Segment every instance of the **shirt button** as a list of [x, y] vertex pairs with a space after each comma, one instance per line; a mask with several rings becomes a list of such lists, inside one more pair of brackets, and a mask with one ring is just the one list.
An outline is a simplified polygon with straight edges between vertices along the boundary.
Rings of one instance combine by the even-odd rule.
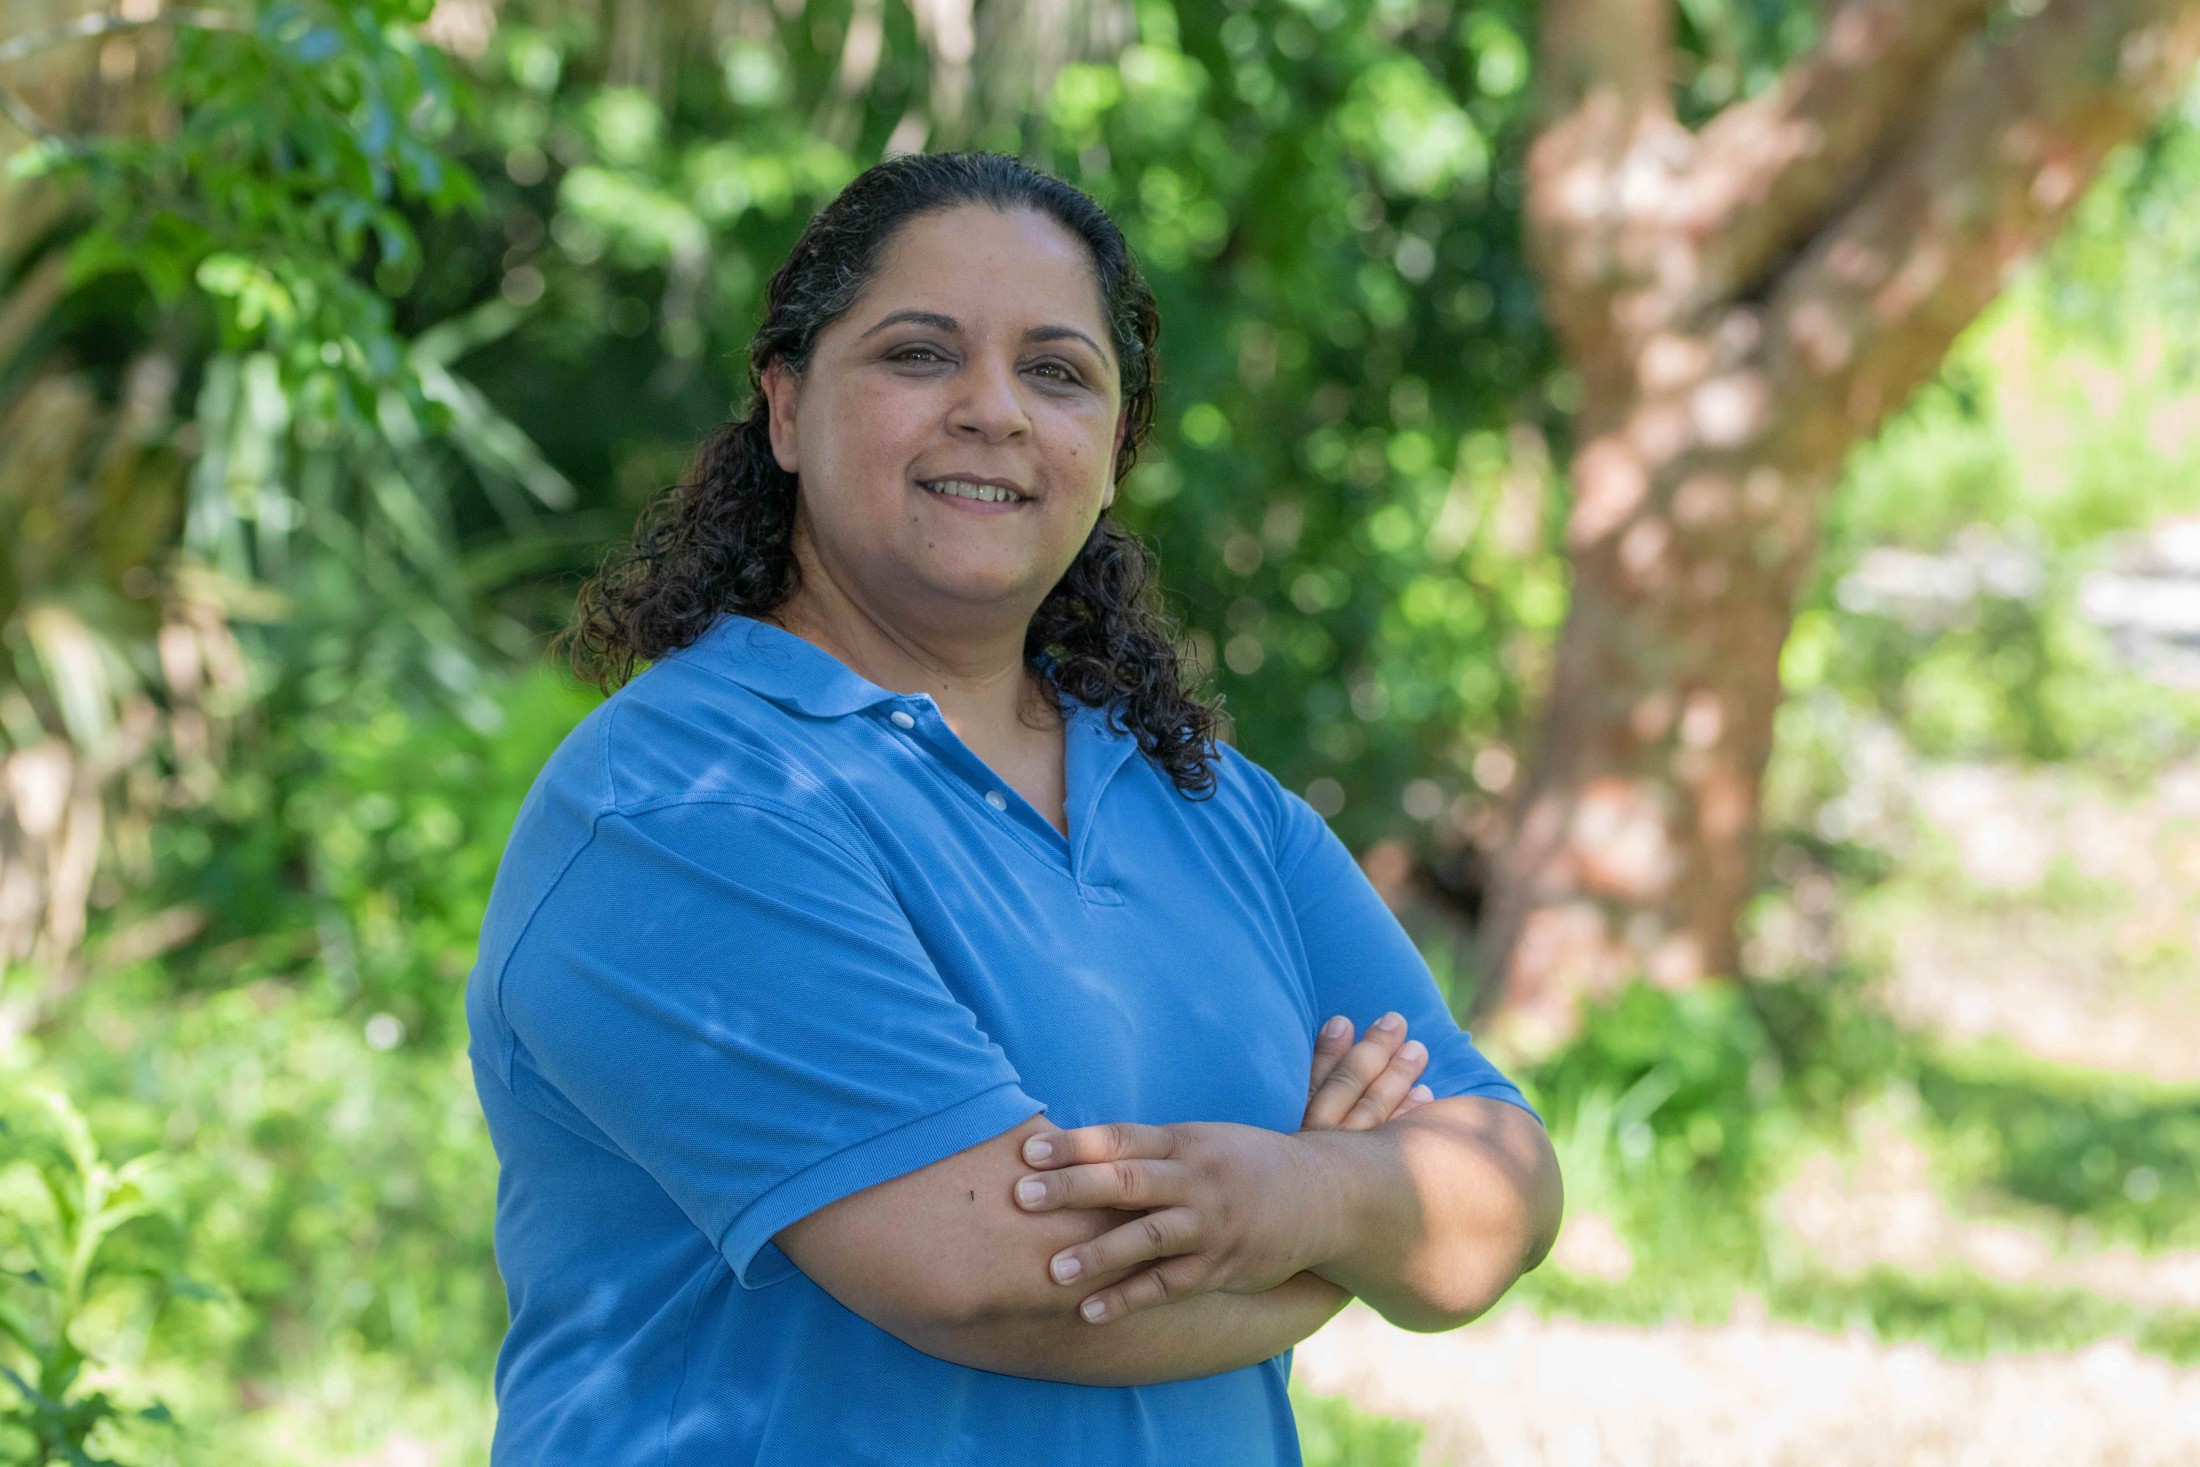
[[889, 714], [891, 722], [901, 729], [907, 730], [914, 726], [915, 720], [908, 712], [896, 710]]
[[998, 790], [987, 791], [984, 797], [987, 803], [997, 810], [1005, 811], [1007, 807], [1006, 797]]

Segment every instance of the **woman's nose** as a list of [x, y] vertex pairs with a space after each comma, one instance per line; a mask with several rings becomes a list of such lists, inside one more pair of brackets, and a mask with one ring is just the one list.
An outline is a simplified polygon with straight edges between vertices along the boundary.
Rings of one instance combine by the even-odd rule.
[[957, 432], [997, 442], [1028, 430], [1029, 426], [1011, 366], [975, 362], [959, 376], [963, 390], [950, 411], [950, 427]]

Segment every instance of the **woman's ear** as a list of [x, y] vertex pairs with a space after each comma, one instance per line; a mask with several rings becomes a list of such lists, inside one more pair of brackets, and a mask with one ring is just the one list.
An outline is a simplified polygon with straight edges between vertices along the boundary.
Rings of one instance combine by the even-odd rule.
[[768, 426], [771, 445], [775, 459], [782, 470], [792, 475], [799, 472], [795, 419], [800, 384], [799, 377], [780, 360], [773, 360], [762, 374], [760, 385], [768, 406]]

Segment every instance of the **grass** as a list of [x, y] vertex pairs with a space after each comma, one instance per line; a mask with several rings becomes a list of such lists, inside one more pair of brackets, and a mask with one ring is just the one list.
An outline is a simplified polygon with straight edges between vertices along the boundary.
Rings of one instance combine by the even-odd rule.
[[2180, 1088], [2042, 1062], [2002, 1044], [1956, 1047], [1898, 1029], [1873, 1007], [1868, 984], [1839, 975], [1674, 994], [1639, 986], [1592, 1013], [1575, 1043], [1523, 1076], [1551, 1124], [1567, 1177], [1570, 1213], [1596, 1210], [1613, 1223], [1634, 1259], [1626, 1278], [1598, 1280], [1546, 1266], [1517, 1285], [1515, 1299], [1541, 1313], [1637, 1324], [1724, 1321], [1744, 1295], [1757, 1296], [1777, 1319], [1927, 1343], [1950, 1356], [2073, 1348], [2114, 1336], [2183, 1365], [2200, 1357], [2200, 1312], [2109, 1298], [2058, 1282], [2001, 1282], [1956, 1264], [1925, 1274], [1880, 1267], [1853, 1278], [1833, 1275], [1798, 1253], [1769, 1206], [1802, 1157], [1815, 1151], [1853, 1152], [1858, 1116], [1895, 1114], [1929, 1158], [1933, 1183], [1965, 1216], [2017, 1220], [2054, 1238], [2149, 1252], [2200, 1244], [2200, 1103]]
[[1290, 1394], [1300, 1436], [1304, 1467], [1420, 1467], [1423, 1430], [1418, 1424], [1393, 1420], [1360, 1411], [1341, 1397], [1317, 1395], [1293, 1385]]
[[2124, 1077], [2098, 1075], [2043, 1063], [1996, 1046], [1936, 1052], [1917, 1067], [1915, 1083], [1940, 1155], [1953, 1178], [1997, 1195], [2046, 1208], [2067, 1219], [2085, 1221], [2104, 1238], [2147, 1250], [2200, 1246], [2200, 1106], [2189, 1093]]
[[1773, 1316], [1835, 1330], [1863, 1327], [1880, 1339], [1918, 1341], [1949, 1358], [1978, 1359], [1991, 1354], [2074, 1351], [2107, 1338], [2129, 1338], [2143, 1351], [2184, 1367], [2200, 1359], [2200, 1313], [2181, 1309], [2150, 1309], [2076, 1288], [2002, 1284], [1961, 1268], [1923, 1275], [1892, 1269], [1875, 1269], [1852, 1281], [1809, 1276], [1778, 1288], [1767, 1301]]

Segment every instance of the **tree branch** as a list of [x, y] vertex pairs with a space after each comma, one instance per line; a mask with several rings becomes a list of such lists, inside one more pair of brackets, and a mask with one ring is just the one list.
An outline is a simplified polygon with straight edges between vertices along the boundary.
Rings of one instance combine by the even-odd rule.
[[[224, 11], [202, 10], [167, 10], [141, 19], [111, 14], [92, 14], [78, 17], [63, 25], [26, 33], [0, 42], [0, 67], [10, 64], [36, 53], [75, 41], [164, 23], [213, 30], [247, 30], [246, 20]], [[58, 132], [46, 126], [12, 91], [0, 86], [0, 114], [28, 137], [82, 151], [88, 142]]]
[[1532, 258], [1545, 282], [1546, 310], [1574, 360], [1589, 369], [1621, 366], [1624, 354], [1608, 349], [1615, 330], [1625, 330], [1627, 313], [1620, 303], [1659, 273], [1653, 246], [1639, 222], [1646, 203], [1661, 194], [1676, 165], [1685, 160], [1689, 137], [1673, 118], [1670, 94], [1671, 0], [1546, 0], [1538, 46], [1546, 120], [1528, 154], [1527, 222]]
[[28, 137], [41, 141], [67, 141], [37, 118], [12, 92], [0, 86], [0, 115]]
[[1697, 237], [1698, 276], [1682, 311], [1750, 294], [1766, 270], [1824, 223], [1828, 214], [1859, 185], [1898, 128], [1951, 56], [1984, 25], [1993, 0], [1842, 0], [1826, 19], [1819, 45], [1789, 66], [1773, 88], [1721, 111], [1700, 133], [1695, 158], [1676, 193], [1682, 230]]
[[2053, 236], [2113, 148], [2137, 138], [2187, 82], [2200, 55], [2200, 4], [2193, 0], [2054, 0], [2004, 42], [1978, 33], [1947, 66], [1898, 155], [1888, 159], [1845, 214], [1824, 230], [1773, 285], [1766, 307], [1763, 359], [1775, 399], [1773, 415], [1794, 414], [1791, 432], [1861, 438], [1935, 368], [1955, 336], [2000, 292], [2015, 267]]
[[202, 29], [241, 30], [248, 28], [247, 21], [224, 11], [203, 10], [163, 11], [142, 19], [118, 15], [96, 14], [81, 16], [63, 25], [20, 35], [0, 43], [0, 65], [9, 64], [35, 52], [76, 40], [160, 24], [183, 25]]
[[1545, 0], [1539, 46], [1544, 105], [1553, 125], [1601, 97], [1611, 97], [1628, 117], [1671, 111], [1668, 90], [1672, 24], [1670, 0]]

